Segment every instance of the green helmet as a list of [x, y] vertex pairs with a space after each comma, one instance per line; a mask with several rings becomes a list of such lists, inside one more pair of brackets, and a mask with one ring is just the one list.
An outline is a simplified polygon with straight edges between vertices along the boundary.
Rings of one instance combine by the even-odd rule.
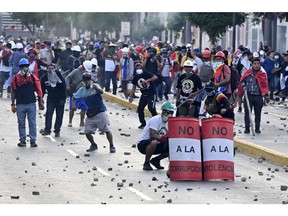
[[164, 102], [161, 107], [162, 112], [164, 110], [170, 111], [174, 111], [175, 109], [174, 105], [169, 101], [165, 102]]

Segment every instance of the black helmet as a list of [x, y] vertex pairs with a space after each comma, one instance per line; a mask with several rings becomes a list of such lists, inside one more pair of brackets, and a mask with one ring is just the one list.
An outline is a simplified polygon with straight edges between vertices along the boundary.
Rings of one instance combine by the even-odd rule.
[[216, 89], [216, 87], [214, 83], [215, 82], [210, 82], [205, 85], [204, 90], [208, 92], [212, 91]]
[[91, 80], [91, 74], [89, 73], [84, 73], [82, 76], [82, 80]]

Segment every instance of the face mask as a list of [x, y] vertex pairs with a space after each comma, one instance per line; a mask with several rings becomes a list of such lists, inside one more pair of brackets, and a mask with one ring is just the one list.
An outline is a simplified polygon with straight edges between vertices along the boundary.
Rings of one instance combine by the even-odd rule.
[[167, 114], [163, 114], [162, 116], [162, 120], [165, 122], [167, 122], [170, 117], [172, 117], [172, 115], [170, 114], [165, 115]]
[[137, 69], [136, 72], [138, 75], [142, 74], [143, 72], [143, 70], [141, 69]]
[[89, 89], [91, 84], [91, 80], [86, 80], [85, 83], [85, 88], [88, 89]]
[[277, 55], [276, 54], [274, 58], [276, 59], [279, 59], [279, 56]]
[[80, 52], [74, 52], [73, 56], [74, 55], [76, 57], [80, 57]]
[[21, 69], [21, 74], [24, 76], [26, 76], [29, 72], [28, 68], [24, 67], [25, 68]]
[[214, 62], [213, 65], [213, 69], [216, 70], [216, 68], [217, 68], [224, 63], [220, 62]]

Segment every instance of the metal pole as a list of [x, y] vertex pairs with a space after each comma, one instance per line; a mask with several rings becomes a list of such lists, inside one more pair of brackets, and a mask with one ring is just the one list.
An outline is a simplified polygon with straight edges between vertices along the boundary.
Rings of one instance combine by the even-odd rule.
[[189, 20], [186, 20], [185, 31], [185, 44], [190, 43], [191, 43], [191, 24]]
[[236, 49], [236, 14], [237, 13], [233, 12], [233, 30], [232, 39], [232, 43], [233, 53]]

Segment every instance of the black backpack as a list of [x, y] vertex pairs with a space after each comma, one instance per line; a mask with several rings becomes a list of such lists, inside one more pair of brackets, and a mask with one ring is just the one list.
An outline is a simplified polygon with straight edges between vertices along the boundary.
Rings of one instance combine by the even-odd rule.
[[235, 67], [232, 66], [230, 67], [231, 75], [230, 81], [231, 87], [232, 92], [237, 89], [239, 84], [240, 80], [241, 77], [239, 72], [238, 71]]

